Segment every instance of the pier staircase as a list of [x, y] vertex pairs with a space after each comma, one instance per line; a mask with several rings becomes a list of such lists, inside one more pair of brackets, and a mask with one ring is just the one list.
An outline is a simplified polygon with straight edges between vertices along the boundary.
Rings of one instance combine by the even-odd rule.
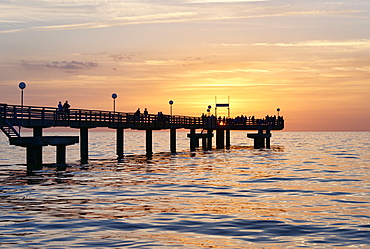
[[6, 120], [0, 124], [0, 128], [9, 139], [12, 138], [16, 138], [21, 137], [19, 133], [14, 127], [8, 120]]

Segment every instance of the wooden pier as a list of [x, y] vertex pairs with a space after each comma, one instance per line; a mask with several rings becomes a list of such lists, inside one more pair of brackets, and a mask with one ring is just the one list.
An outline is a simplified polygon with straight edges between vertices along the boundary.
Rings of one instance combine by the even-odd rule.
[[[284, 121], [282, 117], [266, 117], [261, 119], [249, 118], [225, 118], [209, 116], [204, 116], [198, 117], [156, 114], [128, 113], [93, 110], [71, 109], [66, 112], [59, 112], [58, 108], [46, 107], [23, 106], [17, 105], [0, 104], [0, 128], [9, 139], [11, 145], [23, 146], [27, 148], [27, 166], [31, 169], [39, 168], [42, 164], [42, 146], [52, 145], [57, 147], [57, 164], [65, 165], [65, 146], [80, 142], [80, 152], [81, 164], [88, 164], [88, 133], [89, 129], [100, 127], [108, 127], [116, 130], [116, 152], [119, 159], [124, 157], [124, 129], [146, 130], [146, 152], [148, 156], [152, 155], [152, 134], [153, 130], [170, 130], [170, 147], [171, 153], [176, 153], [176, 129], [187, 129], [191, 132], [187, 135], [190, 139], [190, 150], [193, 151], [200, 145], [200, 140], [202, 140], [202, 150], [212, 150], [212, 145], [213, 131], [216, 131], [216, 149], [230, 148], [230, 130], [255, 130], [259, 132], [255, 134], [248, 134], [248, 138], [254, 138], [254, 148], [269, 148], [270, 144], [271, 130], [284, 130]], [[80, 137], [64, 137], [66, 136], [44, 137], [41, 129], [50, 127], [67, 127], [80, 129]], [[33, 129], [33, 137], [22, 137], [17, 131], [16, 127], [24, 127]], [[197, 130], [203, 130], [199, 133], [196, 133]]]

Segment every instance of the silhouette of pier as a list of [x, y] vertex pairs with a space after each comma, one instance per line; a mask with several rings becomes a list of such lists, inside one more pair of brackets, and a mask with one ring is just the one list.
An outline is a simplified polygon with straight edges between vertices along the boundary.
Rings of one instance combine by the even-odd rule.
[[[216, 149], [230, 148], [230, 130], [254, 130], [258, 132], [247, 136], [254, 139], [254, 148], [270, 148], [271, 130], [284, 130], [284, 121], [282, 117], [248, 118], [244, 117], [232, 118], [225, 118], [210, 116], [204, 116], [199, 117], [156, 114], [130, 113], [94, 110], [71, 109], [66, 112], [62, 112], [56, 108], [0, 104], [0, 128], [9, 139], [10, 144], [25, 147], [27, 151], [27, 165], [29, 169], [36, 169], [42, 166], [42, 146], [56, 146], [57, 150], [56, 160], [58, 165], [65, 165], [66, 146], [80, 142], [80, 152], [81, 164], [88, 164], [88, 133], [89, 129], [100, 127], [107, 127], [116, 130], [116, 151], [118, 159], [122, 159], [124, 155], [124, 129], [145, 130], [146, 134], [146, 152], [148, 156], [152, 155], [152, 131], [157, 130], [170, 130], [170, 153], [176, 153], [176, 129], [187, 129], [191, 131], [187, 136], [190, 140], [190, 150], [193, 151], [200, 146], [202, 140], [202, 150], [212, 150], [213, 131], [216, 131]], [[81, 136], [43, 136], [42, 129], [50, 127], [67, 127], [79, 129]], [[33, 129], [33, 137], [22, 137], [16, 127], [24, 127]], [[202, 131], [197, 133], [197, 129]]]

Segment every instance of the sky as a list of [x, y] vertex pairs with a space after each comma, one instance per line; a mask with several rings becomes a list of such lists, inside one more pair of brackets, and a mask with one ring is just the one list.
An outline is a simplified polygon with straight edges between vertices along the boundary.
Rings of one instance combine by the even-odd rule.
[[[169, 101], [173, 100], [173, 115], [199, 116], [207, 111], [207, 106], [212, 105], [211, 113], [215, 114], [215, 103], [229, 103], [232, 118], [239, 115], [262, 117], [266, 115], [277, 115], [277, 107], [284, 118], [286, 131], [370, 131], [370, 0], [234, 0], [132, 0], [128, 1], [108, 0], [1, 0], [0, 5], [0, 103], [20, 104], [19, 82], [25, 82], [24, 105], [56, 107], [58, 102], [68, 100], [74, 109], [113, 110], [112, 92], [117, 94], [116, 111], [133, 112], [138, 108], [154, 113], [161, 111], [168, 115], [170, 111]], [[217, 115], [227, 116], [227, 108], [217, 108]]]

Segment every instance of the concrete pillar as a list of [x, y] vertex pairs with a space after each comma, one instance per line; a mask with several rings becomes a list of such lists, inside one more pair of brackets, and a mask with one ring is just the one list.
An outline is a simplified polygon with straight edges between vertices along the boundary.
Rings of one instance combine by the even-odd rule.
[[263, 140], [266, 140], [262, 137], [255, 137], [254, 140], [254, 148], [256, 149], [265, 148], [265, 141]]
[[33, 136], [36, 137], [42, 137], [42, 127], [33, 127]]
[[63, 145], [57, 145], [56, 148], [57, 146], [56, 159], [56, 163], [59, 165], [65, 165], [66, 163], [66, 145], [62, 144]]
[[153, 152], [152, 145], [152, 130], [150, 129], [146, 129], [146, 155], [148, 156], [152, 156]]
[[197, 146], [198, 141], [197, 140], [195, 136], [195, 129], [190, 129], [190, 151], [195, 151]]
[[200, 144], [199, 141], [200, 141], [199, 137], [197, 137], [195, 136], [194, 142], [195, 148], [199, 148]]
[[[36, 145], [35, 144], [33, 150], [35, 154], [35, 157], [36, 163], [42, 165], [42, 157], [43, 159], [42, 150], [42, 146]], [[33, 137], [42, 137], [42, 127], [34, 127], [33, 130]]]
[[253, 145], [254, 149], [259, 149], [258, 138], [253, 138], [254, 146]]
[[124, 129], [122, 128], [117, 128], [116, 131], [116, 151], [118, 159], [123, 159], [124, 157]]
[[260, 139], [261, 148], [265, 148], [265, 138], [264, 137]]
[[37, 151], [39, 146], [28, 146], [26, 147], [27, 167], [27, 171], [38, 170], [39, 170], [42, 168], [42, 164], [38, 161]]
[[269, 129], [267, 130], [266, 131], [266, 135], [267, 133], [266, 140], [266, 148], [270, 149], [271, 148], [270, 144], [271, 130]]
[[176, 153], [176, 130], [175, 128], [171, 128], [170, 131], [170, 147], [171, 153]]
[[225, 145], [224, 147], [224, 129], [217, 129], [216, 132], [216, 148], [219, 149], [224, 149]]
[[213, 133], [212, 135], [213, 130], [209, 129], [207, 131], [208, 138], [207, 136], [207, 150], [212, 150], [212, 137]]
[[270, 149], [271, 148], [270, 141], [270, 137], [267, 137], [266, 140], [266, 148]]
[[88, 128], [84, 127], [82, 128], [80, 128], [80, 158], [81, 164], [87, 164], [88, 162]]
[[208, 147], [207, 144], [207, 137], [202, 137], [202, 149], [206, 151], [207, 150], [209, 149], [206, 147]]
[[226, 135], [226, 149], [230, 149], [230, 129], [226, 129], [225, 131]]

